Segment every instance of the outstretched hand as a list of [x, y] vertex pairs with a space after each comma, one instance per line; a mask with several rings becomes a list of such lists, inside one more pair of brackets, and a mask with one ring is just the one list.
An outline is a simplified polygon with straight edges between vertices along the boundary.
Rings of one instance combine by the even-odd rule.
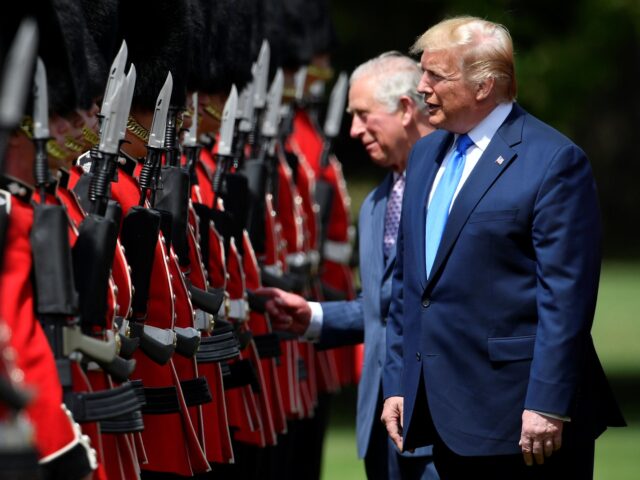
[[283, 331], [287, 331], [300, 336], [305, 333], [309, 325], [311, 318], [311, 310], [307, 302], [303, 297], [275, 288], [263, 288], [255, 289], [254, 294], [268, 298], [265, 307], [271, 321], [273, 329]]

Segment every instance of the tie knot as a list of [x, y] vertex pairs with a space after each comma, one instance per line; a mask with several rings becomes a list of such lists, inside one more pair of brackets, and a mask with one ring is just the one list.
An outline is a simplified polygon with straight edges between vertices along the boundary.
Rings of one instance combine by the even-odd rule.
[[458, 138], [456, 142], [456, 150], [460, 155], [464, 155], [469, 147], [474, 144], [473, 140], [466, 134], [461, 134]]

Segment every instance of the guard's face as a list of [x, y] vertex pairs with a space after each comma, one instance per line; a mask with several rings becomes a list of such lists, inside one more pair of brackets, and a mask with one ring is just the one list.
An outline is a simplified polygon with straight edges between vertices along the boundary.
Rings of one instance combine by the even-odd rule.
[[374, 163], [385, 168], [401, 167], [404, 163], [406, 135], [402, 122], [402, 109], [398, 109], [394, 112], [389, 112], [386, 106], [379, 103], [374, 97], [374, 80], [364, 76], [353, 83], [349, 91], [349, 102], [348, 111], [353, 115], [350, 133], [351, 137], [359, 139]]
[[51, 138], [48, 142], [47, 147], [50, 169], [54, 170], [60, 168], [70, 168], [73, 162], [79, 155], [85, 151], [82, 145], [82, 131], [74, 127], [71, 120], [54, 113], [49, 117], [49, 126]]
[[422, 76], [418, 86], [418, 92], [424, 96], [424, 100], [428, 107], [429, 121], [434, 127], [457, 133], [466, 133], [475, 125], [469, 112], [473, 112], [477, 102], [476, 95], [476, 88], [464, 79], [462, 72], [459, 53], [454, 50], [450, 51], [423, 52], [421, 59]]
[[84, 110], [80, 109], [76, 110], [77, 118], [71, 123], [82, 132], [82, 139], [85, 149], [87, 150], [94, 146], [99, 140], [98, 134], [99, 132], [99, 117], [98, 119], [99, 108], [95, 102], [94, 102], [88, 110]]

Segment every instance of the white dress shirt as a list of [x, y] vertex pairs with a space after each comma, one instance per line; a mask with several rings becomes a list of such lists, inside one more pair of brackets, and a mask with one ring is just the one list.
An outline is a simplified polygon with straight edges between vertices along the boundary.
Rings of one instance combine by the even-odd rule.
[[[461, 189], [495, 134], [512, 110], [513, 103], [502, 103], [495, 107], [493, 111], [471, 130], [467, 134], [474, 143], [466, 152], [466, 159], [461, 178], [453, 197], [449, 211], [450, 211]], [[451, 157], [456, 142], [459, 135], [456, 134], [452, 145], [445, 156], [443, 161], [437, 173], [432, 186], [429, 197], [429, 204], [431, 201], [437, 186]]]

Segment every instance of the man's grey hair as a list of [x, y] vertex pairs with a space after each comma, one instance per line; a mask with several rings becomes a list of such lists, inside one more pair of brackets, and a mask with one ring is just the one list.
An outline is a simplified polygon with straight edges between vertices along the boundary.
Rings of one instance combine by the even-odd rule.
[[415, 60], [397, 51], [389, 51], [371, 59], [358, 66], [350, 76], [350, 85], [362, 78], [370, 78], [375, 82], [374, 97], [380, 104], [386, 106], [389, 112], [394, 112], [398, 109], [400, 98], [404, 96], [411, 97], [419, 110], [425, 110], [426, 106], [421, 95], [416, 91], [422, 75], [421, 68]]

